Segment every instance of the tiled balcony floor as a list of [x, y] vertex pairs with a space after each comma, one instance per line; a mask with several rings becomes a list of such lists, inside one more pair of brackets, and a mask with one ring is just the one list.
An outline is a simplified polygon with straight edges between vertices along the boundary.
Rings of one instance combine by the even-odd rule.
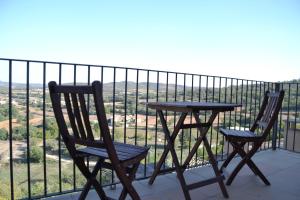
[[[254, 157], [253, 160], [271, 182], [271, 186], [265, 186], [261, 180], [252, 173], [248, 167], [244, 167], [233, 182], [231, 186], [227, 186], [230, 200], [255, 200], [259, 199], [264, 200], [300, 200], [300, 153], [294, 153], [282, 150], [271, 151], [273, 150], [268, 150], [257, 153]], [[175, 174], [173, 172], [172, 174], [162, 175], [158, 177], [152, 186], [148, 186], [148, 179], [134, 182], [135, 187], [140, 195], [142, 200], [185, 200], [180, 186]], [[217, 183], [190, 191], [191, 198], [196, 200], [209, 199], [207, 200], [220, 199], [224, 199]], [[188, 183], [191, 183], [211, 176], [213, 172], [211, 167], [206, 166], [186, 171], [185, 176]], [[68, 200], [78, 199], [78, 193], [74, 193], [50, 198], [47, 199], [52, 200], [59, 200], [61, 199]], [[118, 185], [116, 190], [111, 190], [107, 187], [106, 190], [112, 197], [116, 198], [122, 189]], [[90, 191], [87, 200], [99, 199], [95, 192], [96, 191]], [[232, 164], [239, 162], [237, 157], [230, 166], [229, 164], [228, 171], [230, 172], [234, 166]]]

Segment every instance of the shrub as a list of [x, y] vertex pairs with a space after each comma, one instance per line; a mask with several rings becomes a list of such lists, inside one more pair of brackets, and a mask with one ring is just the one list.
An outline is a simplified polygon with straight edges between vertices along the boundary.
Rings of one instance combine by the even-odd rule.
[[30, 161], [36, 163], [38, 163], [42, 161], [43, 157], [43, 153], [41, 148], [37, 146], [33, 146], [30, 150]]
[[8, 133], [6, 129], [0, 129], [0, 140], [7, 140], [8, 138]]
[[12, 131], [13, 131], [12, 138], [14, 140], [22, 140], [26, 138], [26, 127], [24, 126], [20, 126], [18, 127], [14, 127]]

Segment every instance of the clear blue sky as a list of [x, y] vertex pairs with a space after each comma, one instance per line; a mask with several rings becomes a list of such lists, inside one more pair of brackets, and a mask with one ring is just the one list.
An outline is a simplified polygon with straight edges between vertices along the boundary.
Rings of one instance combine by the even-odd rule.
[[22, 1], [0, 0], [0, 57], [26, 59], [123, 66], [156, 69], [203, 74], [228, 76], [233, 77], [271, 81], [286, 80], [300, 78], [300, 0], [232, 0], [174, 1], [150, 0], [146, 1], [138, 0], [115, 1], [111, 0], [69, 1], [65, 0], [55, 1], [38, 1], [26, 0]]

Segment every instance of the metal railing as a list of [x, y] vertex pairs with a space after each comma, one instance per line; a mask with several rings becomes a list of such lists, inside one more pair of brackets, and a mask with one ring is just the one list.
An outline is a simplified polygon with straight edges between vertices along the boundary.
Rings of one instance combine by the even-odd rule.
[[[299, 93], [299, 81], [277, 83], [226, 77], [132, 68], [71, 63], [9, 59], [0, 58], [0, 102], [1, 106], [0, 113], [0, 198], [21, 199], [29, 199], [50, 196], [80, 190], [84, 183], [84, 179], [78, 171], [70, 158], [58, 133], [52, 110], [47, 87], [49, 81], [54, 80], [61, 84], [89, 84], [94, 80], [101, 80], [104, 85], [105, 106], [112, 135], [115, 140], [132, 144], [151, 147], [149, 154], [140, 167], [137, 174], [138, 179], [146, 178], [150, 176], [156, 163], [167, 144], [156, 112], [147, 108], [146, 103], [150, 101], [200, 101], [238, 103], [244, 106], [234, 111], [219, 114], [208, 134], [210, 145], [218, 160], [223, 160], [231, 149], [222, 136], [218, 132], [219, 127], [234, 128], [244, 130], [251, 126], [258, 111], [264, 92], [268, 90], [277, 90], [282, 89], [286, 91], [283, 106], [279, 116], [277, 125], [261, 149], [279, 148], [300, 151], [300, 134], [298, 101]], [[181, 132], [175, 142], [176, 148], [181, 162], [189, 152], [195, 140], [199, 135], [198, 131], [189, 129]], [[207, 163], [207, 154], [201, 145], [189, 167], [199, 166]], [[111, 171], [102, 170], [98, 177], [104, 185], [112, 185], [118, 182]], [[166, 112], [167, 120], [169, 125], [174, 125], [179, 114], [172, 112]], [[165, 169], [172, 168], [172, 163], [170, 155], [163, 166]], [[202, 112], [202, 120], [205, 120], [208, 113]], [[94, 111], [91, 106], [90, 113], [92, 122]], [[93, 124], [93, 128], [95, 132], [99, 131], [99, 127]], [[91, 166], [94, 161], [90, 160]]]

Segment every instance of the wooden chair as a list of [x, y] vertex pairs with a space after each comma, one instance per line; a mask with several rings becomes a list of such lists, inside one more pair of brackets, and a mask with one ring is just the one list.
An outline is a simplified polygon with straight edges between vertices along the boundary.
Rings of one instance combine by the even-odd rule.
[[[276, 121], [281, 107], [284, 96], [284, 90], [274, 93], [266, 92], [259, 112], [250, 130], [248, 131], [232, 130], [224, 129], [220, 129], [220, 131], [225, 137], [228, 142], [233, 146], [233, 150], [221, 166], [220, 171], [222, 172], [224, 168], [226, 168], [231, 160], [233, 159], [236, 154], [240, 155], [242, 159], [230, 175], [226, 183], [227, 185], [231, 184], [233, 180], [244, 165], [247, 164], [254, 174], [259, 176], [266, 185], [270, 185], [270, 183], [267, 179], [250, 158], [255, 154], [267, 137]], [[247, 142], [253, 143], [251, 150], [248, 152], [244, 151], [244, 147]]]
[[[53, 108], [60, 133], [67, 148], [75, 164], [87, 180], [79, 199], [85, 199], [92, 185], [101, 199], [112, 199], [107, 196], [96, 178], [97, 173], [101, 168], [105, 168], [114, 170], [123, 186], [119, 199], [125, 199], [128, 193], [134, 200], [139, 200], [140, 198], [132, 183], [141, 160], [146, 157], [149, 148], [114, 142], [111, 136], [106, 117], [102, 94], [102, 84], [98, 81], [93, 82], [91, 86], [82, 86], [58, 85], [53, 80], [48, 84]], [[101, 133], [100, 140], [95, 140], [89, 119], [88, 104], [85, 98], [89, 95], [93, 100]], [[98, 159], [92, 171], [84, 160], [89, 157], [96, 157]]]

